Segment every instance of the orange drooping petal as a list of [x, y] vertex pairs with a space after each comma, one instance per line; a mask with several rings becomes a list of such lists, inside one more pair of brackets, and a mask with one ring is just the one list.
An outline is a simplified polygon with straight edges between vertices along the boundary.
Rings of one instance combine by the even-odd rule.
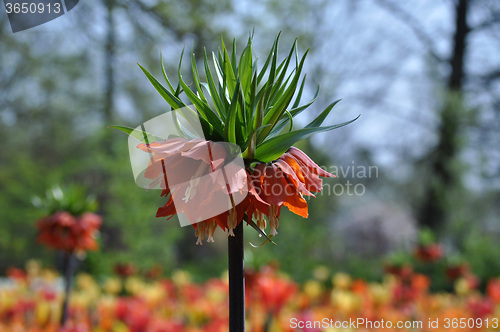
[[[304, 153], [294, 146], [272, 163], [256, 162], [246, 169], [231, 160], [234, 153], [233, 148], [222, 143], [206, 141], [200, 139], [190, 140], [178, 138], [147, 145], [142, 144], [138, 147], [151, 154], [151, 160], [143, 175], [161, 184], [162, 196], [168, 197], [167, 203], [158, 209], [157, 217], [171, 217], [178, 213], [183, 213], [195, 229], [199, 245], [207, 235], [211, 243], [217, 225], [231, 236], [233, 229], [244, 220], [248, 222], [255, 218], [260, 228], [265, 228], [268, 223], [271, 228], [270, 235], [275, 235], [279, 224], [279, 218], [282, 205], [286, 206], [290, 211], [305, 218], [308, 218], [308, 205], [303, 195], [314, 196], [312, 191], [319, 192], [322, 188], [322, 180], [319, 176], [328, 177], [335, 176], [323, 170]], [[211, 210], [215, 206], [227, 206], [227, 210], [215, 216], [204, 213]], [[166, 174], [174, 175], [174, 179], [167, 179]]]
[[300, 192], [309, 196], [315, 197], [306, 187], [304, 178], [299, 168], [300, 178], [296, 171], [296, 169], [291, 167], [288, 162], [292, 161], [297, 165], [298, 165], [293, 158], [289, 156], [285, 156], [286, 160], [281, 157], [274, 163], [281, 169], [283, 173], [285, 173], [287, 177], [290, 181]]
[[263, 175], [260, 176], [261, 180], [261, 186], [262, 192], [261, 197], [264, 197], [264, 200], [270, 204], [277, 206], [281, 206], [286, 199], [286, 192], [287, 182], [281, 171], [276, 165], [272, 164], [263, 167]]
[[252, 202], [253, 208], [259, 211], [267, 214], [267, 212], [269, 209], [269, 203], [262, 198], [259, 194], [260, 190], [260, 179], [256, 178], [251, 174], [247, 170], [247, 179], [249, 194], [249, 198]]
[[299, 180], [303, 183], [305, 183], [304, 172], [302, 168], [297, 162], [293, 156], [286, 152], [277, 160], [281, 160], [285, 162], [293, 171], [296, 175]]
[[177, 213], [173, 200], [172, 196], [171, 195], [168, 199], [167, 203], [162, 207], [158, 208], [158, 210], [156, 214], [156, 217], [168, 217], [168, 219], [169, 219]]
[[315, 163], [303, 152], [299, 148], [292, 147], [286, 152], [294, 158], [301, 167], [304, 173], [306, 180], [305, 184], [308, 190], [318, 192], [322, 190], [322, 181], [319, 177], [334, 177], [336, 176], [324, 170]]
[[313, 161], [309, 158], [309, 156], [299, 149], [294, 147], [291, 147], [287, 152], [293, 156], [297, 160], [302, 162], [311, 173], [318, 175], [322, 177], [334, 177], [336, 176], [324, 170], [320, 167]]
[[296, 214], [305, 218], [308, 218], [308, 205], [304, 198], [299, 194], [301, 193], [295, 193], [297, 194], [288, 195], [286, 201], [282, 204], [285, 206], [292, 212]]

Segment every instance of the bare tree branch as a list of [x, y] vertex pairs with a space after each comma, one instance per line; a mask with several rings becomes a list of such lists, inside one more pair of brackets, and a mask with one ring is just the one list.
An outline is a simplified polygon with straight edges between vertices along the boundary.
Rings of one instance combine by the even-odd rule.
[[379, 5], [384, 8], [389, 12], [397, 19], [401, 21], [406, 24], [420, 41], [427, 49], [432, 58], [438, 62], [442, 62], [447, 61], [435, 51], [433, 39], [429, 35], [425, 30], [421, 23], [412, 15], [393, 2], [388, 0], [375, 0]]
[[480, 78], [483, 82], [484, 84], [488, 86], [490, 85], [496, 80], [500, 79], [500, 70], [496, 70], [491, 72], [490, 72], [481, 76]]
[[[177, 39], [181, 39], [184, 33], [171, 24], [170, 24], [168, 19], [159, 12], [148, 6], [141, 1], [134, 1], [133, 5], [137, 6], [141, 11], [149, 15], [156, 21], [166, 29], [170, 32], [174, 33]], [[117, 5], [127, 8], [131, 5], [128, 3], [124, 3], [120, 1]]]
[[471, 27], [468, 29], [472, 32], [478, 32], [495, 26], [500, 24], [500, 10], [495, 10], [497, 11], [492, 11], [491, 15], [489, 18], [482, 22], [477, 24], [477, 25]]

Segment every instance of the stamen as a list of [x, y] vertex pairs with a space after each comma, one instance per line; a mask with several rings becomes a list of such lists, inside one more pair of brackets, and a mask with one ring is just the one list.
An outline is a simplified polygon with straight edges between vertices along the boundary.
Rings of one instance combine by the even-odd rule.
[[235, 229], [237, 225], [236, 216], [237, 218], [234, 208], [230, 209], [228, 217], [228, 236], [232, 236], [234, 237], [235, 235], [233, 231], [234, 227]]
[[255, 211], [254, 214], [254, 218], [255, 218], [257, 222], [257, 226], [263, 231], [264, 231], [267, 225], [266, 220], [263, 213], [259, 211]]
[[214, 238], [213, 237], [217, 228], [217, 223], [214, 221], [216, 220], [211, 220], [208, 226], [208, 231], [207, 229], [208, 237], [207, 242], [214, 242]]
[[197, 245], [201, 245], [203, 244], [202, 242], [206, 234], [206, 226], [204, 222], [200, 222], [196, 224], [195, 236], [198, 238], [196, 243]]
[[270, 235], [273, 236], [277, 235], [279, 233], [275, 230], [278, 228], [279, 224], [279, 220], [276, 215], [276, 213], [277, 207], [273, 204], [271, 204], [270, 207], [270, 214], [269, 218], [270, 223], [271, 231]]

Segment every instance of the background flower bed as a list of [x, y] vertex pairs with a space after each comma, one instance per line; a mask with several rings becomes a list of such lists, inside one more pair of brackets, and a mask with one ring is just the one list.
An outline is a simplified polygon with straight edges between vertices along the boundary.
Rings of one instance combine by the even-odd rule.
[[[430, 277], [432, 293], [453, 292], [456, 285], [446, 278], [447, 265], [467, 263], [482, 295], [488, 292], [488, 281], [500, 275], [499, 149], [498, 24], [498, 1], [470, 1], [464, 47], [453, 50], [454, 36], [460, 26], [455, 19], [458, 1], [421, 0], [404, 2], [392, 0], [340, 1], [243, 1], [239, 7], [232, 1], [185, 0], [180, 2], [136, 0], [130, 6], [124, 1], [81, 2], [67, 15], [35, 29], [13, 35], [5, 15], [0, 16], [1, 53], [0, 80], [0, 137], [3, 143], [0, 152], [0, 275], [5, 275], [9, 266], [21, 267], [28, 258], [41, 259], [46, 266], [61, 266], [61, 258], [37, 245], [35, 222], [44, 215], [30, 200], [56, 184], [82, 183], [99, 199], [103, 225], [98, 239], [101, 251], [88, 254], [80, 269], [102, 282], [101, 277], [111, 274], [116, 263], [133, 261], [144, 271], [159, 263], [169, 272], [181, 267], [199, 285], [226, 269], [224, 237], [210, 246], [194, 247], [192, 232], [179, 228], [176, 220], [156, 221], [152, 211], [163, 202], [156, 191], [146, 193], [132, 183], [127, 149], [119, 134], [105, 128], [111, 123], [136, 124], [163, 113], [163, 101], [152, 92], [140, 69], [132, 70], [138, 60], [161, 77], [158, 59], [160, 47], [166, 60], [179, 54], [184, 45], [202, 55], [201, 45], [207, 45], [207, 51], [216, 50], [220, 35], [244, 40], [254, 27], [256, 39], [263, 43], [255, 47], [263, 54], [279, 29], [283, 31], [283, 46], [299, 35], [299, 48], [311, 45], [305, 98], [314, 96], [316, 83], [324, 82], [315, 112], [320, 112], [332, 97], [342, 98], [335, 115], [346, 120], [362, 114], [356, 125], [341, 129], [338, 136], [322, 136], [311, 142], [298, 145], [321, 166], [378, 166], [377, 178], [342, 176], [325, 184], [364, 184], [365, 195], [320, 195], [312, 205], [308, 222], [284, 212], [277, 247], [245, 248], [246, 266], [257, 269], [279, 260], [280, 268], [304, 288], [319, 263], [331, 268], [332, 272], [347, 271], [354, 279], [380, 283], [388, 263], [400, 267], [410, 263], [416, 272]], [[418, 229], [432, 221], [423, 216], [428, 198], [440, 204], [445, 218], [434, 217], [437, 243], [441, 244], [444, 258], [429, 265], [415, 260], [411, 253]], [[453, 54], [465, 53], [459, 94], [448, 94], [451, 79]], [[390, 235], [404, 228], [412, 230], [400, 249], [391, 246]], [[178, 63], [165, 62], [167, 74], [175, 78]], [[439, 170], [454, 183], [448, 186], [437, 181]], [[452, 146], [455, 154], [442, 154], [439, 147]], [[470, 280], [457, 283], [459, 290], [467, 290]], [[261, 239], [244, 234], [252, 243], [259, 244]], [[297, 120], [299, 126], [311, 120], [305, 118]], [[22, 302], [23, 296], [7, 299]], [[401, 249], [402, 254], [385, 256]]]
[[[492, 279], [488, 284], [486, 294], [482, 294], [459, 279], [454, 283], [454, 293], [443, 292], [429, 293], [430, 279], [426, 276], [409, 270], [404, 273], [386, 274], [381, 282], [367, 282], [342, 273], [331, 274], [326, 267], [321, 266], [312, 271], [312, 277], [304, 283], [298, 284], [274, 266], [265, 266], [259, 270], [247, 272], [247, 331], [295, 331], [290, 326], [290, 318], [306, 321], [320, 320], [326, 318], [342, 321], [361, 317], [374, 321], [421, 321], [425, 324], [429, 318], [442, 321], [446, 318], [498, 318], [500, 314], [500, 279]], [[99, 332], [112, 331], [116, 332], [211, 331], [227, 331], [228, 317], [227, 275], [201, 282], [194, 282], [190, 274], [182, 270], [175, 271], [168, 277], [159, 277], [158, 272], [139, 273], [132, 267], [117, 267], [115, 276], [95, 278], [87, 274], [78, 274], [75, 283], [75, 290], [71, 300], [69, 325], [64, 331], [84, 332], [88, 331]], [[0, 330], [5, 332], [26, 331], [58, 331], [61, 297], [59, 276], [52, 269], [42, 269], [38, 262], [30, 261], [25, 269], [9, 269], [9, 280], [4, 280], [0, 288]], [[424, 329], [420, 331], [453, 331], [454, 329]], [[304, 331], [337, 331], [334, 329], [305, 329]], [[359, 329], [359, 331], [370, 331], [378, 329]], [[477, 329], [491, 331], [500, 329]]]

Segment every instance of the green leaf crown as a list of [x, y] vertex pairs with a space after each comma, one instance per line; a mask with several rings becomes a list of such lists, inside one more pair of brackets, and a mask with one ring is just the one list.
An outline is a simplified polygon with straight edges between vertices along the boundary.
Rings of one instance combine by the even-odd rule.
[[[178, 68], [178, 82], [175, 89], [167, 75], [162, 60], [161, 67], [167, 88], [143, 67], [139, 65], [151, 83], [173, 110], [194, 105], [198, 114], [206, 140], [232, 142], [240, 147], [245, 160], [250, 161], [270, 162], [278, 158], [299, 140], [306, 138], [317, 132], [326, 131], [341, 127], [357, 119], [334, 125], [322, 126], [323, 122], [339, 100], [333, 102], [312, 121], [301, 129], [293, 129], [293, 118], [309, 107], [316, 99], [320, 90], [319, 85], [311, 101], [301, 104], [306, 75], [301, 76], [308, 50], [299, 58], [296, 39], [287, 57], [278, 63], [278, 47], [280, 34], [278, 34], [262, 68], [258, 69], [252, 46], [252, 36], [249, 37], [247, 44], [237, 61], [236, 41], [233, 39], [231, 56], [221, 38], [221, 47], [217, 53], [212, 53], [210, 59], [205, 49], [203, 56], [203, 64], [206, 82], [201, 81], [194, 52], [191, 56], [192, 84], [191, 88], [181, 74], [183, 51]], [[185, 103], [180, 97], [183, 92], [190, 103]]]

